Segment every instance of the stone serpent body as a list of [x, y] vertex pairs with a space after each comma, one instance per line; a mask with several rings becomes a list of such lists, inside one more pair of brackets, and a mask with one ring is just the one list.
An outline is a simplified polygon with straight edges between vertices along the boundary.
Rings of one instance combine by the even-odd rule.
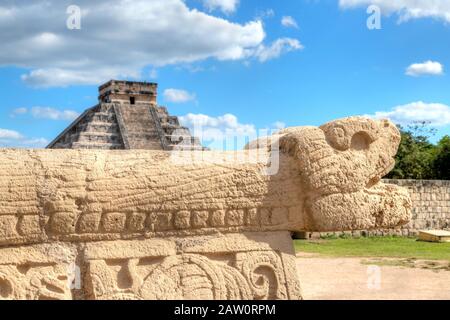
[[[5, 149], [0, 151], [0, 246], [13, 248], [0, 249], [0, 258], [11, 255], [14, 247], [46, 253], [51, 244], [62, 245], [71, 261], [80, 260], [79, 251], [87, 259], [86, 284], [80, 291], [81, 298], [139, 298], [158, 299], [190, 296], [173, 282], [167, 292], [161, 292], [166, 284], [155, 285], [155, 280], [182, 274], [185, 265], [201, 269], [216, 291], [198, 291], [192, 297], [217, 298], [298, 298], [300, 294], [296, 280], [286, 280], [296, 269], [283, 255], [292, 255], [286, 231], [331, 231], [396, 227], [409, 221], [411, 205], [407, 192], [399, 187], [381, 183], [380, 179], [393, 167], [400, 136], [395, 126], [387, 121], [375, 121], [357, 116], [331, 122], [320, 127], [299, 127], [286, 129], [271, 137], [265, 145], [262, 140], [252, 142], [239, 154], [245, 158], [255, 149], [267, 149], [272, 152], [279, 146], [278, 169], [273, 175], [263, 174], [268, 165], [265, 161], [237, 162], [227, 161], [237, 155], [229, 152], [183, 152], [188, 157], [203, 160], [176, 163], [170, 153], [146, 151], [22, 150]], [[257, 288], [241, 259], [246, 255], [255, 259], [257, 265], [284, 265], [280, 271], [262, 275], [266, 282], [275, 281], [278, 285], [274, 293], [269, 294], [269, 287]], [[150, 282], [136, 276], [136, 267], [144, 258], [167, 257], [152, 273], [154, 278]], [[203, 251], [234, 254], [227, 266], [220, 264], [219, 271], [207, 271], [208, 258], [197, 256]], [[124, 260], [128, 284], [122, 285], [117, 275], [109, 280], [106, 265]], [[284, 245], [256, 248], [253, 243], [264, 242], [260, 235], [265, 233], [270, 244], [284, 238]], [[229, 282], [239, 282], [243, 274], [250, 287], [240, 290]], [[120, 254], [113, 253], [114, 243], [119, 247], [130, 248], [130, 254], [118, 248]], [[40, 259], [23, 260], [28, 264], [39, 264]], [[74, 297], [71, 291], [64, 291], [63, 297]], [[58, 264], [59, 259], [50, 259], [49, 265]], [[34, 298], [38, 295], [18, 288]], [[6, 259], [4, 264], [21, 265]], [[229, 244], [219, 243], [216, 239], [228, 240]], [[159, 241], [163, 241], [162, 249], [158, 251]], [[255, 255], [258, 251], [265, 252], [261, 257]], [[24, 284], [30, 280], [26, 275]], [[197, 251], [185, 250], [194, 247]]]

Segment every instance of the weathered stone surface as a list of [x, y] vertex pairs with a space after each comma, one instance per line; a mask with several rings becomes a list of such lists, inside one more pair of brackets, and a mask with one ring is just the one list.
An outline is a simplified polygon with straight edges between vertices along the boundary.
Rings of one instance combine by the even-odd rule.
[[[383, 179], [383, 183], [395, 184], [408, 190], [412, 201], [412, 215], [409, 223], [398, 227], [394, 229], [382, 229], [366, 230], [362, 233], [356, 233], [352, 235], [357, 237], [361, 235], [368, 236], [373, 236], [382, 234], [387, 235], [417, 236], [420, 230], [444, 229], [450, 231], [450, 181], [442, 180], [423, 180], [401, 179]], [[325, 233], [309, 234], [308, 237], [318, 237], [322, 235], [324, 236], [331, 233], [326, 232]], [[337, 232], [331, 234], [338, 235], [340, 234]]]
[[299, 299], [299, 289], [297, 280], [285, 271], [289, 268], [295, 271], [295, 258], [288, 232], [273, 232], [268, 234], [252, 233], [204, 236], [200, 239], [192, 237], [123, 241], [91, 243], [87, 244], [85, 251], [87, 269], [86, 290], [87, 298], [96, 299], [264, 299]]
[[[398, 186], [381, 184], [380, 178], [392, 168], [394, 155], [400, 139], [397, 129], [389, 122], [354, 117], [332, 122], [320, 127], [289, 128], [272, 137], [271, 152], [275, 154], [275, 144], [280, 144], [278, 171], [266, 176], [268, 161], [230, 162], [235, 156], [227, 152], [185, 152], [182, 157], [198, 159], [192, 162], [175, 161], [172, 153], [153, 151], [53, 150], [0, 150], [0, 267], [0, 286], [5, 298], [150, 299], [189, 299], [193, 298], [230, 299], [296, 299], [301, 297], [295, 269], [293, 246], [288, 231], [338, 231], [395, 227], [409, 222], [411, 204], [407, 192]], [[37, 281], [23, 266], [48, 266], [58, 281], [65, 281], [60, 274], [61, 269], [72, 262], [78, 266], [81, 287], [70, 290], [47, 286], [52, 292], [39, 295], [29, 291], [44, 280]], [[39, 260], [47, 248], [61, 248], [62, 257], [44, 254], [45, 262]], [[254, 145], [264, 145], [256, 142], [238, 154], [252, 158]]]
[[450, 230], [450, 181], [428, 180], [385, 180], [386, 183], [390, 183], [398, 185], [402, 187], [407, 188], [412, 200], [412, 220], [407, 224], [401, 228], [409, 234], [417, 235], [419, 230], [428, 229], [445, 229]]
[[68, 244], [55, 244], [49, 244], [19, 247], [3, 248], [0, 249], [0, 299], [35, 300], [60, 300], [72, 299], [71, 284], [73, 271], [71, 269], [75, 262], [76, 252], [75, 246]]

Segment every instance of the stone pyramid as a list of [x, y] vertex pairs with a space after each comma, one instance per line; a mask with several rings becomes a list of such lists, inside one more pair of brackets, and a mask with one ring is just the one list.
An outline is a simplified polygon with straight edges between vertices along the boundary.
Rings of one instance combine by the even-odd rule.
[[202, 150], [203, 148], [198, 138], [192, 137], [188, 128], [181, 126], [176, 116], [171, 116], [165, 107], [158, 106], [156, 102], [157, 92], [157, 84], [153, 83], [112, 80], [99, 87], [99, 104], [86, 110], [78, 118], [46, 147], [53, 149], [139, 149], [162, 150], [172, 150], [176, 147], [188, 150]]

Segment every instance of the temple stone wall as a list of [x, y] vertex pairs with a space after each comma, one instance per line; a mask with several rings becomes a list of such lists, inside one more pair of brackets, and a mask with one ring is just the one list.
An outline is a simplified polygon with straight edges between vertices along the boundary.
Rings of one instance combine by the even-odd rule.
[[390, 179], [385, 179], [383, 182], [400, 186], [407, 188], [410, 194], [413, 206], [412, 211], [412, 220], [400, 229], [360, 231], [343, 232], [333, 233], [312, 233], [305, 236], [315, 238], [320, 236], [333, 235], [339, 235], [344, 234], [350, 236], [374, 236], [391, 235], [416, 236], [419, 230], [439, 229], [450, 230], [450, 180], [432, 180]]
[[403, 227], [414, 232], [421, 229], [450, 229], [450, 181], [442, 180], [387, 180], [384, 182], [394, 184], [408, 188], [413, 204], [412, 214], [413, 214], [411, 222]]

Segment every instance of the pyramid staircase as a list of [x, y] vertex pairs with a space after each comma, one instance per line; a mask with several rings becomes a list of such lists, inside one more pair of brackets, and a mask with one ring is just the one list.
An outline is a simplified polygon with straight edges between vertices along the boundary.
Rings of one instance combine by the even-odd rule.
[[132, 105], [120, 103], [102, 103], [87, 110], [50, 144], [47, 148], [62, 149], [136, 149], [163, 150], [172, 150], [176, 148], [187, 150], [203, 150], [199, 139], [190, 135], [189, 129], [180, 125], [177, 117], [168, 115], [167, 108], [149, 105]]

